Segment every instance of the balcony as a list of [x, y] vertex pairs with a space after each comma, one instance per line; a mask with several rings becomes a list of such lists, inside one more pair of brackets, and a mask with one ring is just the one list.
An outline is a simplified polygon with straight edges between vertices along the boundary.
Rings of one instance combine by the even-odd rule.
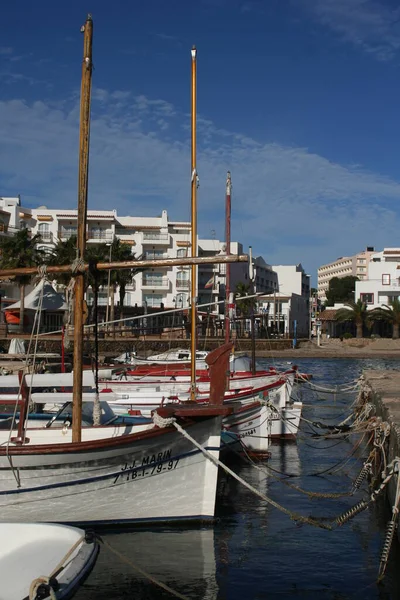
[[112, 242], [114, 237], [112, 232], [110, 231], [104, 230], [100, 230], [96, 229], [98, 230], [89, 230], [87, 236], [87, 241], [90, 241], [100, 243]]
[[168, 253], [164, 252], [159, 252], [161, 253], [148, 251], [144, 253], [144, 258], [148, 260], [155, 260], [159, 259], [160, 260], [167, 259], [168, 257]]
[[188, 279], [177, 279], [176, 282], [176, 287], [178, 290], [181, 289], [185, 289], [185, 290], [189, 289], [190, 285], [190, 280]]
[[52, 232], [48, 231], [38, 231], [39, 236], [40, 234], [41, 240], [41, 241], [47, 243], [51, 243], [53, 240], [53, 236]]
[[58, 239], [62, 241], [65, 241], [71, 238], [72, 237], [77, 237], [77, 230], [70, 229], [72, 230], [59, 230], [58, 233]]
[[143, 234], [143, 242], [144, 244], [148, 243], [162, 245], [169, 245], [170, 239], [170, 235], [167, 233], [162, 233], [155, 231], [144, 231]]
[[144, 276], [142, 282], [142, 288], [158, 289], [162, 289], [165, 290], [169, 289], [169, 281], [168, 277], [158, 277]]

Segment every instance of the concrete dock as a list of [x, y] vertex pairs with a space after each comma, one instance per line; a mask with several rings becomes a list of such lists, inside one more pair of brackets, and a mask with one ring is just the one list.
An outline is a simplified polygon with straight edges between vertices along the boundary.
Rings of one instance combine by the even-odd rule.
[[[390, 426], [389, 442], [387, 448], [387, 462], [389, 463], [398, 456], [400, 459], [400, 370], [367, 370], [363, 372], [364, 380], [361, 387], [361, 391], [364, 395], [364, 400], [371, 403], [374, 407], [376, 416], [387, 422]], [[398, 481], [398, 475], [393, 477], [389, 483], [387, 490], [387, 498], [391, 508], [394, 505]], [[376, 473], [377, 477], [381, 474]]]

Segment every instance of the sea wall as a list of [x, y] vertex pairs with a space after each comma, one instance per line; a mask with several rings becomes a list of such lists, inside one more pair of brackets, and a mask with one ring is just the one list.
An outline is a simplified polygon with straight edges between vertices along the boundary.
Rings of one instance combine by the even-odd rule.
[[[390, 462], [396, 457], [400, 457], [400, 371], [392, 370], [367, 370], [363, 373], [364, 379], [363, 390], [366, 396], [367, 401], [373, 405], [375, 412], [374, 414], [390, 424], [390, 431], [387, 452], [387, 461]], [[395, 501], [398, 476], [394, 476], [389, 483], [387, 490], [387, 497], [391, 508]], [[377, 473], [375, 475], [379, 478], [381, 474]], [[400, 531], [398, 534], [400, 540]]]

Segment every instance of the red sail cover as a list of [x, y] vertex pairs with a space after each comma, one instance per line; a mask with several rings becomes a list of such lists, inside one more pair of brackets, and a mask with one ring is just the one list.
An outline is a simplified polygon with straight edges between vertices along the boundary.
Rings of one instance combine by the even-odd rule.
[[210, 404], [215, 405], [222, 405], [227, 385], [227, 376], [229, 364], [229, 359], [233, 344], [231, 343], [227, 343], [208, 354], [206, 358], [206, 362], [209, 366], [210, 382]]

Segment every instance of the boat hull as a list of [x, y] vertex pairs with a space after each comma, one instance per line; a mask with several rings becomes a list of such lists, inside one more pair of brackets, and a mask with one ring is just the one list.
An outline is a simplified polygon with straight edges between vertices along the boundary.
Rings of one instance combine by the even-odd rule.
[[[75, 451], [74, 444], [60, 444], [56, 452], [53, 447], [47, 453], [46, 446], [16, 449], [10, 448], [9, 458], [3, 454], [0, 458], [0, 517], [2, 521], [15, 522], [27, 521], [93, 525], [174, 521], [179, 520], [198, 521], [212, 519], [214, 515], [217, 475], [218, 467], [181, 434], [174, 429], [161, 429], [155, 433], [144, 432], [139, 440], [137, 435], [97, 442], [83, 443]], [[215, 456], [219, 456], [221, 417], [210, 417], [187, 427], [188, 431], [193, 438]]]
[[20, 600], [29, 596], [31, 585], [36, 581], [39, 586], [42, 576], [49, 576], [53, 571], [57, 571], [53, 578], [58, 583], [55, 587], [54, 596], [59, 600], [65, 600], [72, 597], [77, 589], [87, 577], [96, 562], [99, 546], [95, 538], [86, 539], [85, 532], [79, 529], [52, 524], [12, 523], [2, 523], [0, 527], [0, 533], [2, 541], [2, 549], [0, 555], [0, 574], [1, 588], [0, 597], [9, 600]]

